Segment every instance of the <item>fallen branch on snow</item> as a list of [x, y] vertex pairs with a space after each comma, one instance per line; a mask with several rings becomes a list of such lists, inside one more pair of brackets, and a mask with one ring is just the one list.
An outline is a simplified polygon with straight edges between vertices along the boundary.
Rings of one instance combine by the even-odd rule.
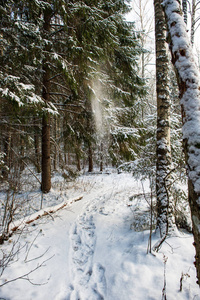
[[4, 238], [4, 241], [11, 237], [13, 233], [20, 229], [22, 229], [26, 226], [24, 225], [28, 225], [33, 222], [45, 216], [50, 215], [62, 209], [68, 205], [78, 201], [82, 199], [83, 197], [82, 195], [78, 197], [70, 200], [64, 201], [61, 203], [55, 206], [49, 207], [45, 209], [43, 209], [35, 213], [30, 216], [28, 216], [22, 220], [18, 220], [14, 223], [13, 221], [13, 225], [12, 223], [7, 234]]

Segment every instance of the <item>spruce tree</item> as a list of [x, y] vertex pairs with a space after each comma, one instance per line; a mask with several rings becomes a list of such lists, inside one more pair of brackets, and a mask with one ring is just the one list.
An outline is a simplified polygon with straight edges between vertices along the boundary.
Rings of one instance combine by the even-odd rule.
[[[42, 192], [49, 192], [51, 185], [51, 177], [50, 141], [52, 136], [50, 129], [55, 113], [59, 112], [62, 122], [65, 126], [62, 134], [64, 138], [63, 149], [71, 148], [76, 153], [77, 161], [84, 156], [84, 151], [91, 153], [95, 147], [95, 137], [96, 139], [94, 116], [92, 109], [91, 99], [95, 92], [93, 88], [94, 82], [100, 85], [104, 94], [97, 100], [106, 104], [106, 110], [108, 110], [112, 101], [115, 106], [119, 106], [124, 112], [120, 115], [116, 114], [119, 123], [129, 124], [129, 131], [131, 125], [130, 121], [134, 115], [133, 104], [138, 95], [143, 93], [142, 81], [137, 74], [137, 58], [140, 51], [138, 44], [138, 38], [134, 33], [134, 27], [126, 22], [123, 16], [129, 8], [125, 1], [119, 1], [115, 4], [111, 1], [65, 1], [59, 0], [39, 1], [33, 0], [13, 1], [9, 0], [1, 5], [1, 12], [3, 16], [3, 25], [2, 29], [3, 42], [0, 48], [3, 52], [1, 68], [1, 91], [2, 99], [17, 102], [24, 107], [29, 107], [27, 112], [38, 130], [40, 123], [35, 119], [40, 120], [42, 127]], [[38, 131], [32, 131], [37, 165], [39, 161], [38, 140]], [[38, 110], [30, 109], [32, 103], [37, 104]], [[67, 140], [73, 142], [67, 147]], [[13, 51], [12, 60], [9, 54]], [[133, 141], [130, 134], [128, 140]], [[131, 117], [128, 112], [131, 107]]]

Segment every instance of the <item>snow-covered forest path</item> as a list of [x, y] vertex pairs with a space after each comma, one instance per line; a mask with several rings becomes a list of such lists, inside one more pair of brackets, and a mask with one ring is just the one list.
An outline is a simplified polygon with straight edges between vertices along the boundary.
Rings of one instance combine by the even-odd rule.
[[93, 215], [93, 210], [95, 207], [88, 206], [86, 210], [83, 214], [79, 216], [71, 227], [70, 233], [71, 247], [70, 263], [71, 267], [71, 277], [73, 284], [71, 285], [72, 291], [70, 299], [92, 299], [97, 300], [104, 299], [106, 292], [105, 268], [101, 264], [93, 263], [93, 258], [95, 250], [96, 244], [96, 237], [94, 220]]
[[96, 247], [97, 235], [95, 221], [98, 215], [110, 216], [115, 209], [108, 204], [107, 211], [105, 203], [111, 199], [114, 194], [118, 194], [120, 191], [124, 193], [123, 186], [117, 186], [117, 185], [114, 179], [112, 183], [108, 189], [103, 184], [103, 189], [95, 193], [95, 196], [85, 202], [82, 211], [71, 225], [69, 234], [70, 242], [70, 247], [69, 264], [71, 272], [70, 276], [71, 282], [70, 287], [71, 291], [68, 299], [76, 300], [83, 299], [99, 300], [106, 299], [107, 292], [106, 275], [105, 277], [106, 266], [98, 262], [94, 262], [94, 255], [99, 256], [95, 253]]
[[[193, 239], [191, 234], [182, 233], [177, 237], [168, 239], [159, 253], [155, 256], [147, 253], [147, 248], [149, 236], [149, 226], [150, 218], [149, 207], [143, 195], [143, 187], [147, 195], [150, 191], [148, 181], [142, 183], [133, 178], [130, 174], [115, 174], [85, 175], [79, 178], [73, 183], [68, 183], [65, 189], [58, 182], [54, 181], [54, 189], [44, 197], [44, 205], [48, 207], [69, 199], [69, 205], [53, 214], [43, 217], [25, 228], [20, 237], [20, 245], [21, 249], [14, 260], [5, 270], [0, 280], [0, 284], [11, 279], [16, 278], [32, 270], [42, 263], [42, 267], [37, 269], [24, 279], [14, 281], [0, 288], [0, 298], [7, 300], [92, 300], [157, 300], [162, 299], [162, 291], [164, 284], [164, 265], [163, 261], [164, 255], [167, 259], [166, 267], [167, 299], [177, 300], [200, 299], [195, 277]], [[2, 250], [8, 253], [19, 236], [16, 234], [2, 246]], [[80, 194], [84, 197], [78, 201], [70, 202], [71, 198], [79, 198]], [[182, 292], [180, 292], [180, 279], [183, 273], [182, 285], [183, 284]], [[159, 238], [153, 233], [152, 244]]]

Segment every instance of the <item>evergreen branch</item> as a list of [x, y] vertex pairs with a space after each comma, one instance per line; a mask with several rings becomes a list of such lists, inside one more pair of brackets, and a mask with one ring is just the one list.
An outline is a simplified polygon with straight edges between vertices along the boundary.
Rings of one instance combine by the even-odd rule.
[[64, 74], [61, 73], [57, 74], [48, 79], [48, 81], [50, 81], [55, 78], [63, 75]]
[[49, 95], [53, 95], [67, 97], [68, 99], [69, 95], [67, 94], [56, 92], [49, 92]]
[[51, 83], [56, 85], [57, 86], [58, 86], [69, 92], [70, 92], [70, 89], [68, 87], [64, 86], [61, 84], [57, 82], [53, 81], [51, 81]]

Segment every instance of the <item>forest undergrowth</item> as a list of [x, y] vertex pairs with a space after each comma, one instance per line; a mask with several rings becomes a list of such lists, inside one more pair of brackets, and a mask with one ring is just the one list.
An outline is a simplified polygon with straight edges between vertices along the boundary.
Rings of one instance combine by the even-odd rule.
[[[104, 299], [133, 299], [133, 294], [136, 299], [200, 299], [198, 295], [199, 291], [195, 277], [193, 237], [186, 229], [180, 228], [177, 236], [167, 238], [158, 253], [153, 251], [153, 247], [159, 238], [158, 233], [155, 233], [156, 215], [156, 207], [154, 194], [149, 185], [149, 181], [136, 179], [128, 173], [117, 174], [116, 170], [110, 169], [105, 172], [85, 173], [70, 181], [63, 178], [60, 173], [54, 173], [52, 180], [52, 190], [47, 194], [42, 194], [37, 180], [25, 169], [19, 189], [13, 191], [13, 200], [12, 210], [7, 209], [7, 214], [12, 211], [13, 213], [5, 241], [0, 247], [1, 258], [0, 273], [0, 299], [6, 299], [19, 300], [25, 292], [28, 299], [42, 299], [46, 298], [54, 300], [75, 299], [87, 300]], [[4, 203], [7, 196], [6, 188], [1, 191], [1, 218], [5, 218], [5, 208]], [[189, 224], [190, 215], [185, 213]], [[186, 203], [182, 206], [187, 211]], [[15, 231], [11, 229], [19, 226]], [[53, 287], [50, 292], [49, 286]]]

